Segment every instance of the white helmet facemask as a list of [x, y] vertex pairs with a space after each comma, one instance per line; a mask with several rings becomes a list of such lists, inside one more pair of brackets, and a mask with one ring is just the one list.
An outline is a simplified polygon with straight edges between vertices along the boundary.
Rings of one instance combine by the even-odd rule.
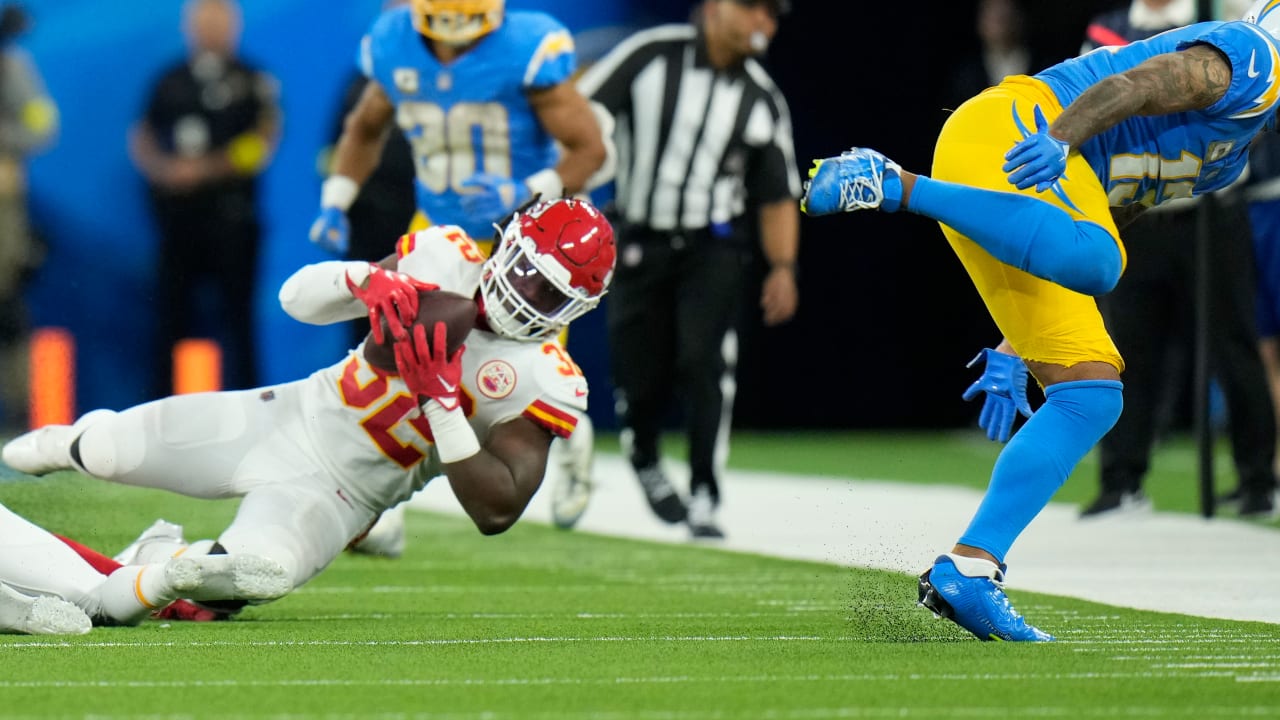
[[571, 322], [597, 305], [600, 297], [591, 297], [583, 290], [572, 286], [569, 272], [549, 254], [539, 254], [533, 240], [522, 235], [520, 223], [512, 221], [506, 228], [499, 244], [486, 264], [481, 283], [481, 291], [489, 323], [497, 333], [514, 340], [538, 340], [552, 337]]

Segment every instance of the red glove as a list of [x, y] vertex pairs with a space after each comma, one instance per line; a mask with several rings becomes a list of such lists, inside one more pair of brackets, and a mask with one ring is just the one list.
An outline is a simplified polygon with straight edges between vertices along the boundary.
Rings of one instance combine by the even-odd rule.
[[385, 318], [394, 338], [399, 341], [408, 341], [409, 334], [406, 328], [415, 321], [418, 310], [418, 291], [437, 290], [438, 286], [419, 281], [403, 273], [387, 270], [372, 263], [365, 289], [353, 281], [348, 273], [345, 277], [346, 283], [353, 295], [368, 307], [370, 323], [374, 341], [379, 344], [384, 343], [385, 339], [381, 320]]
[[428, 345], [425, 326], [418, 324], [413, 327], [412, 337], [397, 341], [393, 346], [397, 368], [402, 378], [412, 393], [435, 400], [446, 410], [453, 410], [459, 406], [462, 365], [461, 360], [465, 345], [459, 346], [451, 358], [447, 354], [447, 325], [443, 322], [435, 322], [432, 342]]

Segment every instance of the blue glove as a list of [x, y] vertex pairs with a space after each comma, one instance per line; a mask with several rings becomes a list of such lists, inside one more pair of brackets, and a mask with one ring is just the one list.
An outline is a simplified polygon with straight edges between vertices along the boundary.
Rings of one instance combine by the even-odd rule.
[[474, 190], [461, 196], [461, 206], [468, 216], [479, 221], [497, 222], [511, 213], [532, 196], [525, 182], [486, 173], [477, 173], [468, 178], [462, 183], [462, 187]]
[[1027, 368], [1022, 359], [1015, 355], [1009, 355], [990, 348], [981, 351], [966, 367], [972, 367], [980, 361], [985, 361], [985, 369], [981, 377], [964, 392], [962, 397], [966, 401], [972, 400], [981, 392], [985, 392], [986, 396], [979, 420], [979, 426], [986, 430], [988, 438], [994, 441], [1005, 442], [1011, 437], [1013, 422], [1018, 412], [1029, 418], [1033, 413], [1026, 396]]
[[337, 207], [324, 207], [312, 225], [309, 231], [309, 237], [311, 241], [325, 250], [339, 256], [345, 256], [349, 248], [350, 236], [350, 229], [349, 222], [345, 213]]
[[1006, 162], [1002, 169], [1009, 174], [1008, 180], [1021, 191], [1035, 185], [1037, 192], [1043, 192], [1061, 177], [1066, 167], [1067, 158], [1070, 148], [1069, 143], [1058, 139], [1049, 134], [1049, 125], [1038, 104], [1033, 110], [1037, 133], [1027, 135], [1005, 155]]

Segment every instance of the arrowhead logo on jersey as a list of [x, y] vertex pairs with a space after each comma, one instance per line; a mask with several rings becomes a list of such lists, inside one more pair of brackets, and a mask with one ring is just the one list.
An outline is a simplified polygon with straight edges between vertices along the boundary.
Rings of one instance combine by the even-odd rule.
[[516, 383], [516, 373], [514, 367], [502, 360], [493, 360], [484, 364], [477, 373], [478, 387], [482, 394], [492, 399], [502, 399], [511, 394]]
[[393, 81], [397, 89], [405, 94], [414, 94], [418, 93], [420, 86], [419, 71], [413, 68], [396, 68], [393, 72]]

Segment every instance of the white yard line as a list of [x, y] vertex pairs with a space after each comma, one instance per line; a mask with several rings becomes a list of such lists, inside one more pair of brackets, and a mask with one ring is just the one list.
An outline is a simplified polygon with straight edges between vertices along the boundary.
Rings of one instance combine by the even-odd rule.
[[[1090, 600], [1112, 605], [1216, 618], [1280, 623], [1280, 531], [1229, 518], [1204, 519], [1194, 515], [1159, 513], [1080, 521], [1075, 505], [1051, 504], [1019, 539], [1009, 556], [1008, 587]], [[723, 483], [722, 525], [728, 539], [707, 544], [733, 551], [917, 574], [961, 535], [981, 495], [975, 490], [953, 487], [784, 475], [776, 473], [729, 471]], [[650, 511], [635, 480], [620, 457], [605, 454], [596, 458], [597, 489], [576, 531], [664, 542], [689, 542], [687, 528], [662, 524]], [[461, 514], [446, 482], [433, 482], [412, 500], [412, 508]], [[523, 521], [550, 523], [549, 489], [556, 480], [552, 474], [532, 502]], [[677, 466], [670, 467], [672, 479], [680, 488], [688, 487]]]

